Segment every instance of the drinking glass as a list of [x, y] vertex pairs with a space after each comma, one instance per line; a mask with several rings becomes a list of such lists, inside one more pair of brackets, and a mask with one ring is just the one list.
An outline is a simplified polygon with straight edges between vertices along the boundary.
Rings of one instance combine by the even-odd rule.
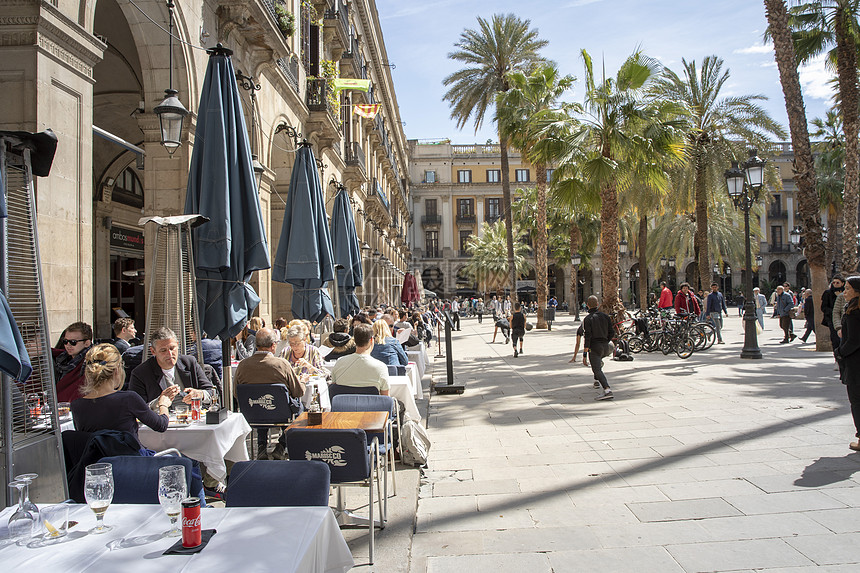
[[68, 530], [68, 523], [69, 505], [65, 503], [59, 504], [43, 508], [41, 513], [42, 517], [42, 523], [45, 530], [42, 536], [43, 541], [56, 541], [66, 537]]
[[39, 514], [39, 510], [35, 503], [30, 500], [29, 495], [29, 486], [38, 476], [38, 474], [32, 473], [26, 473], [14, 477], [14, 481], [21, 481], [25, 483], [23, 491], [23, 505], [26, 510], [33, 514], [36, 520], [36, 525], [38, 525]]
[[41, 404], [40, 395], [37, 393], [31, 393], [26, 396], [26, 403], [30, 417], [33, 421], [41, 416]]
[[178, 465], [159, 467], [159, 474], [158, 497], [160, 503], [170, 520], [171, 528], [165, 535], [169, 537], [179, 537], [182, 531], [178, 525], [178, 520], [181, 510], [181, 501], [187, 497], [187, 486], [184, 466]]
[[10, 539], [20, 545], [26, 544], [32, 536], [37, 518], [24, 506], [24, 488], [30, 483], [23, 480], [15, 480], [9, 483], [9, 486], [17, 488], [18, 492], [18, 507], [8, 520], [8, 528]]
[[104, 524], [103, 518], [112, 500], [114, 492], [114, 482], [112, 474], [112, 466], [107, 463], [97, 463], [86, 466], [85, 471], [85, 477], [84, 492], [87, 503], [96, 515], [97, 522], [95, 527], [88, 532], [92, 534], [100, 534], [109, 531], [114, 528]]

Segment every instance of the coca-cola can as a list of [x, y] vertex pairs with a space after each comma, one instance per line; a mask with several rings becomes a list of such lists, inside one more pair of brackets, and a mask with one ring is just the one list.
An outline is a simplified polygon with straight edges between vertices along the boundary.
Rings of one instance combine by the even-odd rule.
[[200, 498], [187, 498], [181, 501], [182, 535], [182, 546], [189, 548], [199, 546], [202, 542], [202, 528], [200, 510]]
[[199, 421], [201, 416], [201, 410], [202, 402], [200, 398], [193, 398], [191, 406], [191, 417], [193, 421]]

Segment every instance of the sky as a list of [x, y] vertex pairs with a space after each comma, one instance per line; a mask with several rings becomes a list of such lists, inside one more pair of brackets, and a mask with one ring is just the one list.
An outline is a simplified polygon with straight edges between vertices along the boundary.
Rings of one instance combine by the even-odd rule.
[[[603, 61], [607, 75], [614, 75], [621, 63], [638, 47], [646, 54], [656, 58], [665, 66], [682, 75], [682, 59], [700, 61], [712, 54], [723, 59], [730, 76], [721, 93], [723, 97], [741, 95], [760, 94], [768, 97], [761, 105], [788, 130], [784, 100], [771, 45], [763, 44], [763, 34], [767, 25], [763, 1], [743, 0], [505, 0], [376, 0], [396, 93], [407, 138], [423, 140], [448, 139], [460, 144], [496, 141], [497, 135], [490, 116], [476, 134], [473, 122], [459, 130], [443, 97], [446, 90], [442, 80], [463, 65], [447, 58], [464, 29], [477, 29], [477, 17], [489, 18], [496, 13], [512, 13], [522, 19], [528, 19], [548, 43], [541, 53], [558, 64], [561, 72], [578, 78], [572, 91], [563, 96], [565, 101], [582, 101], [584, 71], [580, 53], [583, 48], [591, 54], [596, 73]], [[823, 116], [831, 104], [830, 74], [820, 59], [801, 69], [801, 80], [808, 120]]]

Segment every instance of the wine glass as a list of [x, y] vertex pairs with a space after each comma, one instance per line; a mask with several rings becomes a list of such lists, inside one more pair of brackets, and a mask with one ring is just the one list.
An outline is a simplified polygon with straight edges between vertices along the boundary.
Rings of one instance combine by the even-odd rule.
[[14, 477], [14, 480], [26, 482], [23, 492], [24, 500], [23, 502], [24, 508], [31, 512], [36, 518], [37, 524], [38, 526], [39, 510], [35, 503], [30, 500], [29, 495], [29, 486], [39, 475], [35, 473], [26, 473]]
[[158, 495], [160, 504], [170, 519], [171, 528], [165, 535], [169, 537], [177, 537], [181, 535], [181, 530], [177, 524], [179, 515], [181, 510], [181, 501], [187, 497], [187, 485], [184, 466], [178, 465], [173, 465], [159, 468], [159, 476]]
[[31, 537], [34, 529], [37, 518], [24, 506], [24, 489], [29, 482], [22, 480], [15, 480], [9, 483], [9, 486], [17, 488], [18, 492], [18, 507], [8, 520], [8, 528], [10, 539], [20, 545], [26, 544]]
[[112, 500], [114, 492], [114, 483], [111, 464], [105, 463], [98, 463], [85, 466], [85, 477], [84, 492], [87, 503], [96, 515], [97, 523], [95, 527], [88, 532], [92, 534], [102, 534], [114, 528], [104, 524], [103, 518]]

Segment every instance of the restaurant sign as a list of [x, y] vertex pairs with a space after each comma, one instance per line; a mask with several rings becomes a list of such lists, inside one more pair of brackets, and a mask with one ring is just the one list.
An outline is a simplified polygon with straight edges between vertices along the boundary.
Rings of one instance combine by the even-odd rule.
[[112, 226], [110, 229], [110, 246], [117, 247], [139, 251], [144, 251], [144, 234], [138, 231]]

